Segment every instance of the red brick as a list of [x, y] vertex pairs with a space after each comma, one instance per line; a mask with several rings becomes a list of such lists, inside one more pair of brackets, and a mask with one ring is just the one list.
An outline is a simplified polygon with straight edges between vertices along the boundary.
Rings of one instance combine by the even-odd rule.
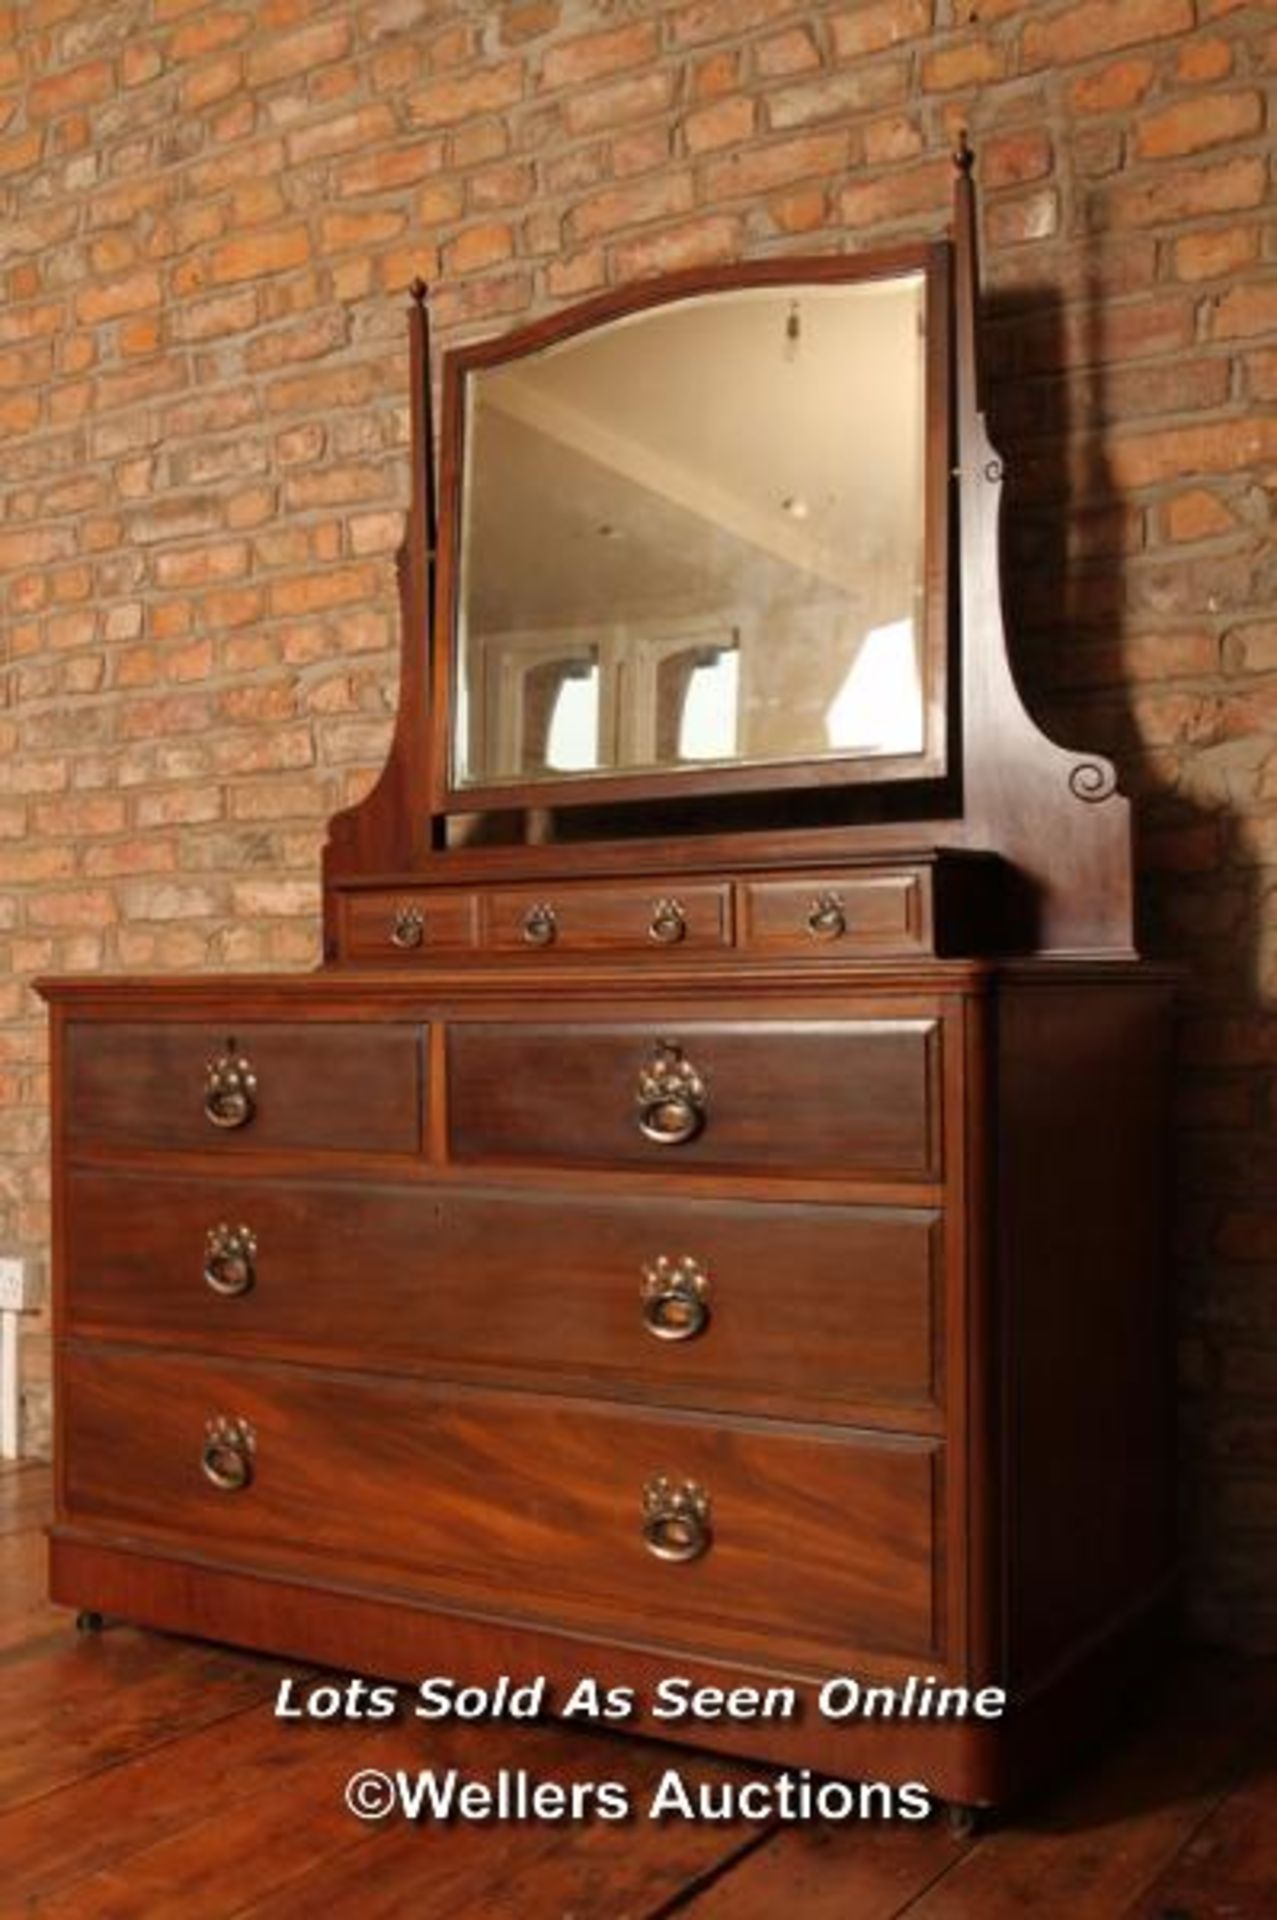
[[979, 157], [980, 181], [986, 191], [1037, 180], [1050, 173], [1052, 164], [1052, 148], [1049, 136], [1038, 128], [992, 137], [982, 144]]
[[1184, 235], [1175, 240], [1173, 252], [1175, 274], [1182, 280], [1193, 281], [1224, 276], [1254, 262], [1259, 253], [1259, 233], [1257, 228], [1234, 227], [1222, 229], [1210, 229]]
[[646, 221], [669, 217], [690, 210], [693, 198], [691, 180], [687, 174], [673, 173], [652, 182], [638, 183], [612, 189], [579, 203], [569, 216], [569, 228], [575, 240], [587, 239]]
[[1198, 39], [1189, 41], [1179, 49], [1176, 61], [1176, 78], [1190, 84], [1198, 84], [1224, 78], [1233, 71], [1233, 50], [1229, 42], [1219, 39]]
[[77, 317], [82, 324], [92, 325], [159, 305], [162, 298], [161, 280], [155, 271], [145, 270], [85, 290], [78, 295], [76, 305]]
[[855, 182], [843, 188], [839, 197], [840, 216], [852, 228], [876, 225], [903, 219], [923, 211], [930, 211], [944, 206], [952, 190], [952, 166], [948, 158], [869, 182]]
[[318, 67], [345, 57], [351, 45], [351, 29], [349, 20], [338, 18], [317, 22], [297, 32], [281, 36], [253, 49], [248, 58], [247, 76], [250, 87], [268, 86], [297, 74], [308, 74]]
[[1277, 332], [1277, 278], [1271, 280], [1233, 287], [1216, 301], [1211, 321], [1211, 336], [1218, 339], [1232, 339], [1259, 334]]
[[235, 54], [209, 62], [193, 71], [183, 79], [181, 93], [182, 105], [186, 111], [196, 113], [236, 92], [242, 83], [243, 67], [241, 58]]
[[803, 14], [810, 10], [796, 5], [796, 0], [694, 0], [694, 4], [678, 7], [671, 17], [672, 38], [676, 46], [691, 46], [745, 34], [796, 13]]
[[45, 119], [64, 113], [75, 107], [100, 102], [110, 97], [114, 83], [111, 61], [100, 59], [35, 80], [29, 90], [26, 99], [27, 113], [31, 119]]
[[852, 10], [836, 15], [831, 23], [835, 56], [841, 60], [858, 59], [928, 33], [932, 29], [933, 0], [866, 0]]
[[155, 561], [155, 577], [160, 586], [177, 586], [200, 585], [214, 581], [241, 577], [248, 571], [248, 549], [242, 542], [229, 542], [158, 554]]
[[501, 38], [505, 44], [517, 44], [552, 31], [558, 25], [561, 13], [560, 0], [524, 0], [524, 4], [510, 6], [504, 10], [501, 22]]
[[1227, 420], [1215, 424], [1178, 427], [1113, 441], [1108, 452], [1112, 483], [1125, 488], [1135, 488], [1203, 474], [1225, 474], [1277, 460], [1277, 418], [1252, 417]]
[[1059, 222], [1059, 199], [1054, 189], [1046, 188], [1013, 198], [1002, 198], [989, 204], [985, 213], [985, 229], [988, 243], [992, 248], [1048, 239], [1056, 232]]
[[770, 127], [781, 130], [867, 111], [904, 100], [909, 90], [909, 69], [903, 61], [891, 61], [866, 67], [850, 69], [775, 91], [767, 95], [767, 113]]
[[288, 158], [295, 164], [369, 148], [393, 136], [396, 130], [395, 114], [389, 106], [369, 106], [335, 116], [311, 126], [299, 128], [289, 133], [287, 140]]
[[883, 166], [914, 158], [922, 152], [924, 143], [921, 131], [916, 121], [908, 115], [895, 115], [869, 124], [863, 131], [865, 161], [871, 166]]
[[0, 177], [28, 171], [37, 165], [40, 158], [44, 137], [41, 131], [37, 128], [0, 143]]
[[1264, 352], [1248, 354], [1245, 361], [1249, 382], [1249, 390], [1254, 399], [1277, 400], [1277, 346]]
[[1108, 224], [1117, 227], [1175, 224], [1200, 215], [1237, 210], [1262, 205], [1268, 186], [1262, 158], [1241, 157], [1212, 166], [1199, 166], [1183, 172], [1160, 171], [1148, 180], [1138, 180], [1110, 189], [1105, 197], [1104, 213]]
[[407, 223], [403, 211], [384, 209], [365, 213], [332, 213], [324, 215], [320, 224], [320, 243], [323, 253], [378, 247], [398, 235]]
[[252, 26], [252, 16], [247, 12], [218, 12], [202, 9], [199, 17], [178, 28], [169, 44], [170, 58], [180, 62], [196, 58], [242, 39]]
[[271, 613], [285, 616], [356, 603], [375, 594], [377, 586], [376, 576], [366, 568], [347, 568], [339, 570], [304, 575], [291, 580], [273, 583], [270, 589]]
[[795, 27], [761, 42], [755, 47], [754, 58], [756, 72], [763, 78], [784, 77], [818, 68], [821, 63], [821, 55], [808, 27]]
[[946, 49], [927, 56], [922, 63], [922, 85], [926, 91], [935, 92], [977, 88], [999, 79], [1004, 71], [1005, 57], [1001, 47], [985, 42], [979, 41]]
[[343, 166], [334, 184], [339, 196], [345, 198], [367, 193], [383, 192], [410, 185], [439, 170], [444, 163], [445, 147], [443, 138], [432, 138], [405, 148], [389, 148]]
[[806, 135], [764, 145], [755, 144], [707, 165], [705, 176], [706, 195], [711, 202], [766, 192], [817, 176], [842, 172], [848, 157], [848, 136], [843, 129]]
[[535, 185], [535, 178], [532, 167], [524, 163], [511, 163], [492, 167], [471, 178], [468, 189], [469, 205], [472, 210], [496, 210], [522, 205], [532, 197]]
[[1179, 102], [1164, 110], [1146, 117], [1137, 128], [1137, 151], [1141, 157], [1151, 159], [1175, 157], [1242, 139], [1258, 131], [1263, 122], [1263, 102], [1256, 91], [1206, 95], [1191, 101]]
[[689, 152], [694, 154], [740, 143], [748, 139], [754, 128], [755, 104], [747, 97], [740, 95], [726, 98], [712, 105], [698, 109], [687, 115], [684, 122], [684, 135]]
[[693, 64], [690, 75], [692, 97], [699, 101], [717, 99], [735, 90], [739, 85], [742, 62], [740, 52], [733, 50], [714, 54]]
[[1138, 102], [1147, 92], [1154, 76], [1155, 69], [1152, 61], [1145, 58], [1134, 58], [1117, 62], [1100, 70], [1088, 72], [1072, 83], [1069, 96], [1071, 105], [1077, 112], [1103, 114], [1123, 111]]
[[1167, 502], [1163, 512], [1167, 537], [1174, 542], [1191, 542], [1234, 530], [1236, 524], [1233, 514], [1217, 495], [1204, 489], [1192, 489], [1176, 496]]
[[511, 60], [464, 77], [445, 77], [436, 80], [410, 98], [408, 108], [413, 121], [424, 126], [454, 126], [479, 114], [502, 111], [522, 98], [524, 86], [523, 61]]
[[654, 22], [636, 22], [613, 30], [581, 36], [560, 44], [547, 51], [542, 62], [540, 80], [543, 87], [576, 86], [600, 76], [630, 69], [654, 60], [658, 50], [658, 30]]
[[467, 229], [442, 252], [444, 273], [462, 274], [481, 270], [509, 258], [514, 248], [513, 234], [506, 223], [489, 222]]
[[1022, 52], [1025, 69], [1045, 65], [1066, 65], [1129, 45], [1164, 39], [1193, 28], [1193, 0], [1099, 0], [1084, 0], [1079, 4], [1047, 18], [1031, 18], [1023, 32]]
[[626, 242], [615, 247], [613, 256], [616, 272], [623, 279], [640, 278], [694, 265], [707, 265], [731, 259], [741, 246], [739, 221], [720, 215], [707, 215], [649, 236]]
[[564, 123], [573, 134], [579, 135], [615, 127], [631, 121], [666, 112], [673, 101], [676, 77], [672, 71], [655, 70], [637, 78], [624, 80], [568, 97], [563, 106]]
[[304, 264], [310, 256], [310, 239], [305, 227], [298, 225], [232, 239], [213, 249], [208, 259], [208, 278], [213, 285], [220, 285], [259, 279]]

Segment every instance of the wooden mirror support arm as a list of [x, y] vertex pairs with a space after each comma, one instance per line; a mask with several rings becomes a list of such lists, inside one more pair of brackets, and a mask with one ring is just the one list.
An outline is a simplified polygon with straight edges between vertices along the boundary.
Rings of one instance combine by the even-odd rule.
[[1063, 749], [1044, 736], [1025, 708], [1012, 670], [1004, 620], [1000, 557], [1003, 462], [988, 434], [982, 398], [976, 322], [979, 309], [978, 248], [971, 151], [964, 143], [956, 156], [955, 235], [956, 446], [964, 833], [967, 846], [999, 852], [1021, 878], [1030, 895], [1036, 950], [1058, 954], [1130, 955], [1133, 951], [1130, 808], [1108, 759]]
[[375, 784], [363, 799], [332, 817], [322, 858], [325, 959], [336, 953], [334, 881], [353, 874], [418, 868], [429, 853], [430, 823], [423, 797], [429, 792], [431, 614], [437, 541], [428, 289], [419, 278], [412, 283], [409, 323], [412, 489], [404, 540], [396, 555], [401, 621], [401, 668], [394, 730], [388, 758]]

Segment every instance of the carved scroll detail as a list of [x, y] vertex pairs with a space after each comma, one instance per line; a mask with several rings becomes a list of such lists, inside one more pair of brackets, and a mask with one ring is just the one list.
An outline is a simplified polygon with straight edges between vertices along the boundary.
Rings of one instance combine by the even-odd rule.
[[1098, 761], [1081, 761], [1074, 765], [1069, 773], [1068, 782], [1070, 790], [1077, 799], [1090, 803], [1097, 803], [1108, 799], [1116, 792], [1117, 784], [1116, 772], [1111, 763]]

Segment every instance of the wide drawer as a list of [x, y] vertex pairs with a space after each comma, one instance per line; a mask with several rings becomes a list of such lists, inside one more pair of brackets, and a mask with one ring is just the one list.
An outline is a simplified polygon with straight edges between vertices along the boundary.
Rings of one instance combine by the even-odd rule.
[[573, 1377], [591, 1391], [642, 1390], [690, 1404], [820, 1409], [866, 1404], [915, 1416], [938, 1399], [941, 1242], [939, 1217], [932, 1211], [773, 1203], [628, 1199], [305, 1181], [196, 1180], [79, 1169], [69, 1175], [66, 1227], [66, 1325], [81, 1332], [404, 1372], [470, 1369], [535, 1381]]
[[69, 1143], [175, 1148], [307, 1147], [411, 1152], [419, 1145], [424, 1071], [419, 1030], [413, 1025], [337, 1023], [72, 1022], [65, 1029], [65, 1130]]
[[184, 1537], [203, 1555], [233, 1554], [265, 1569], [314, 1554], [332, 1578], [437, 1595], [487, 1612], [610, 1629], [640, 1641], [705, 1650], [842, 1661], [861, 1648], [925, 1657], [937, 1650], [936, 1565], [940, 1448], [929, 1440], [646, 1413], [585, 1400], [431, 1389], [418, 1384], [82, 1346], [64, 1354], [65, 1477], [68, 1518], [120, 1532]]
[[640, 1166], [666, 1172], [699, 1167], [806, 1174], [863, 1173], [907, 1179], [936, 1178], [941, 1158], [939, 1021], [922, 1018], [731, 1023], [690, 1020], [656, 1025], [455, 1023], [448, 1029], [449, 1139], [456, 1160]]

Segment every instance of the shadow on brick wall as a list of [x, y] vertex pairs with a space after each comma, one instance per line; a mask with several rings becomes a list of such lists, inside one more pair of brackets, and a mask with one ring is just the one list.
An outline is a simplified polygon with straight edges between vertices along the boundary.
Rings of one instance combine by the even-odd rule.
[[[1246, 1024], [1271, 1019], [1257, 980], [1262, 906], [1258, 868], [1226, 864], [1235, 818], [1228, 800], [1190, 797], [1178, 778], [1181, 754], [1220, 697], [1190, 684], [1195, 667], [1206, 677], [1213, 661], [1186, 657], [1150, 627], [1157, 613], [1156, 505], [1146, 505], [1118, 487], [1107, 448], [1119, 405], [1113, 398], [1103, 322], [1109, 296], [1097, 265], [1085, 274], [1077, 299], [1068, 304], [1054, 285], [1023, 285], [987, 298], [990, 431], [1006, 462], [1004, 588], [1013, 662], [1025, 701], [1044, 731], [1065, 746], [1110, 754], [1133, 808], [1137, 947], [1145, 956], [1185, 967], [1176, 1052], [1171, 1226], [1176, 1268], [1181, 1521], [1190, 1627], [1200, 1635], [1236, 1640], [1232, 1612], [1273, 1619], [1272, 1582], [1262, 1549], [1249, 1551], [1227, 1509], [1238, 1463], [1230, 1458], [1229, 1344], [1240, 1337], [1230, 1326], [1218, 1219], [1234, 1189], [1254, 1184], [1240, 1160], [1236, 1113], [1212, 1110], [1219, 1079], [1202, 1070], [1227, 1054], [1226, 1022], [1239, 1013]], [[1164, 560], [1169, 629], [1194, 616], [1210, 627], [1218, 610], [1207, 580], [1198, 585], [1192, 563], [1171, 552]], [[1140, 707], [1148, 701], [1160, 706], [1155, 741], [1183, 726], [1180, 747], [1147, 743]]]

